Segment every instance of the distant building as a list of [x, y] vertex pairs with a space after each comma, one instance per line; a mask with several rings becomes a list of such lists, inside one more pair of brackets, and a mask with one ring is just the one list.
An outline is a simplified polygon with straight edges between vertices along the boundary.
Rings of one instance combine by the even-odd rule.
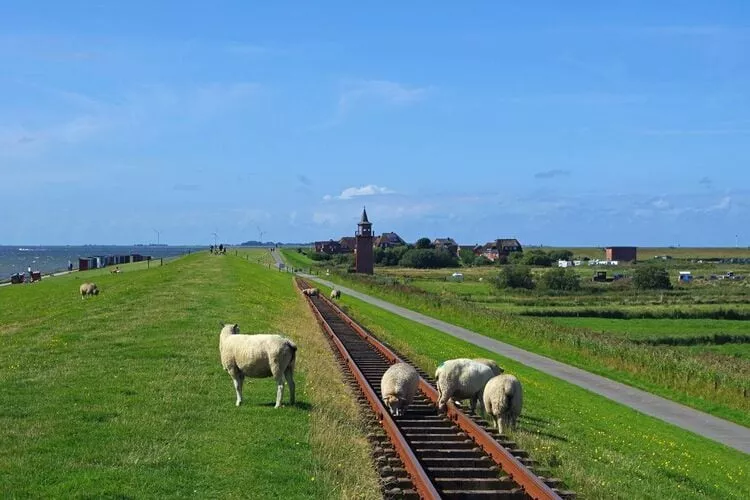
[[340, 239], [339, 241], [342, 251], [347, 252], [354, 252], [356, 245], [356, 237], [346, 236]]
[[489, 242], [482, 247], [480, 255], [484, 256], [491, 261], [495, 261], [502, 255], [507, 256], [513, 252], [523, 252], [520, 242], [516, 239], [498, 239], [492, 242]]
[[378, 237], [374, 241], [374, 246], [380, 248], [390, 248], [398, 246], [406, 245], [406, 243], [397, 233], [393, 232], [387, 232]]
[[325, 241], [316, 241], [314, 244], [316, 253], [325, 253], [330, 255], [334, 254], [343, 253], [342, 249], [342, 245], [337, 241], [331, 240]]
[[369, 222], [366, 211], [364, 207], [355, 237], [356, 244], [355, 253], [355, 269], [357, 273], [373, 274], [374, 270], [374, 260], [373, 241], [372, 224]]
[[616, 261], [635, 262], [637, 259], [637, 247], [606, 247], [605, 250], [606, 260], [611, 261]]
[[433, 242], [433, 246], [438, 250], [445, 250], [454, 255], [458, 255], [458, 251], [459, 247], [457, 243], [451, 238], [436, 238]]

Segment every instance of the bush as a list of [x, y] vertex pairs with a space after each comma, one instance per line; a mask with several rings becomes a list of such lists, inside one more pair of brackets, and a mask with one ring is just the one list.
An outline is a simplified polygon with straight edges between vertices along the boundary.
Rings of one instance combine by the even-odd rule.
[[576, 291], [581, 288], [579, 275], [573, 269], [559, 268], [554, 268], [545, 272], [541, 279], [544, 288], [551, 290], [564, 291]]
[[672, 287], [667, 269], [656, 265], [643, 265], [636, 267], [633, 277], [633, 283], [636, 288], [641, 289], [671, 289]]
[[561, 260], [565, 260], [567, 261], [572, 260], [573, 252], [569, 250], [551, 250], [549, 254], [550, 259], [554, 262]]
[[[492, 265], [493, 261], [482, 255], [475, 257], [474, 264], [476, 266], [485, 266]], [[505, 256], [500, 256], [503, 257]]]
[[317, 261], [324, 261], [329, 260], [331, 259], [331, 255], [322, 252], [318, 253], [318, 252], [311, 251], [304, 254], [312, 260]]
[[390, 248], [376, 248], [374, 252], [374, 263], [387, 266], [397, 266], [404, 253], [409, 249], [407, 246], [402, 245]]
[[399, 261], [399, 265], [403, 267], [423, 268], [433, 268], [458, 267], [458, 259], [455, 255], [443, 250], [425, 249], [410, 249], [405, 252]]
[[547, 267], [551, 266], [552, 262], [550, 255], [546, 252], [542, 250], [534, 249], [529, 252], [525, 252], [523, 256], [523, 263], [530, 266], [534, 266]]
[[534, 289], [534, 283], [531, 276], [531, 272], [528, 266], [512, 264], [504, 267], [494, 282], [496, 287], [501, 289], [510, 288], [515, 288]]

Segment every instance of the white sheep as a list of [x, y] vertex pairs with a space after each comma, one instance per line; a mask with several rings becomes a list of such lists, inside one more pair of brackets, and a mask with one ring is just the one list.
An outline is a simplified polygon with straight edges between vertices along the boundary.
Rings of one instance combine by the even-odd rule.
[[399, 416], [404, 414], [407, 408], [412, 402], [417, 391], [419, 380], [419, 376], [415, 368], [406, 363], [397, 363], [390, 366], [384, 374], [381, 380], [381, 392], [382, 398], [386, 406], [394, 416]]
[[337, 289], [332, 289], [330, 294], [330, 298], [333, 299], [339, 299], [341, 295], [341, 291]]
[[483, 397], [483, 402], [487, 413], [492, 416], [499, 433], [503, 434], [503, 429], [510, 427], [513, 431], [516, 428], [517, 420], [521, 413], [523, 400], [522, 387], [520, 382], [515, 376], [508, 374], [502, 374], [492, 378], [485, 386]]
[[304, 295], [311, 296], [317, 296], [319, 293], [319, 289], [317, 288], [306, 288], [308, 289], [303, 289], [302, 292]]
[[82, 300], [87, 295], [98, 295], [99, 291], [97, 285], [93, 283], [85, 283], [81, 284], [79, 289]]
[[473, 413], [478, 402], [482, 406], [482, 391], [485, 385], [494, 375], [492, 369], [486, 364], [467, 358], [459, 358], [446, 361], [438, 366], [435, 375], [439, 398], [439, 407], [441, 411], [445, 411], [448, 401], [452, 398], [459, 400], [464, 399], [471, 399], [470, 408]]
[[249, 335], [239, 334], [239, 328], [237, 324], [222, 324], [222, 329], [220, 335], [220, 352], [222, 366], [230, 375], [234, 383], [237, 398], [236, 405], [240, 405], [242, 401], [242, 385], [245, 377], [256, 378], [274, 377], [277, 385], [277, 391], [275, 408], [280, 408], [284, 387], [284, 378], [289, 386], [290, 398], [290, 405], [295, 403], [295, 383], [293, 377], [297, 346], [290, 340], [279, 335], [271, 334], [259, 334]]

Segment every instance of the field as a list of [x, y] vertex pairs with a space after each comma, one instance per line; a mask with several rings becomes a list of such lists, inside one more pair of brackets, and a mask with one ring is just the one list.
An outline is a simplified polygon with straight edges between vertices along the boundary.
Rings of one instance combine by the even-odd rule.
[[[76, 273], [47, 279], [37, 284], [0, 287], [0, 496], [7, 498], [134, 498], [141, 497], [182, 498], [252, 497], [257, 498], [378, 498], [378, 480], [371, 465], [370, 452], [356, 406], [341, 381], [335, 363], [307, 307], [294, 289], [289, 275], [252, 262], [265, 256], [251, 251], [241, 255], [212, 256], [203, 251], [158, 267], [121, 266], [123, 272], [114, 276], [106, 270]], [[243, 332], [284, 331], [298, 343], [297, 404], [274, 410], [275, 386], [271, 379], [246, 381], [243, 406], [235, 408], [232, 382], [219, 363], [218, 340], [219, 321], [238, 322]], [[93, 278], [102, 290], [99, 296], [81, 300], [77, 285]]]
[[[424, 270], [378, 267], [373, 278], [339, 272], [332, 279], [406, 307], [520, 347], [654, 393], [744, 425], [750, 426], [750, 289], [746, 280], [723, 280], [679, 286], [667, 291], [636, 291], [627, 280], [611, 283], [585, 282], [580, 292], [511, 291], [495, 289], [490, 280], [500, 272], [498, 267], [462, 268], [464, 282], [447, 281], [454, 269]], [[746, 273], [748, 265], [737, 265], [737, 272]]]
[[457, 357], [482, 357], [494, 359], [509, 372], [516, 374], [524, 383], [524, 408], [519, 429], [512, 437], [556, 477], [562, 478], [568, 488], [575, 490], [581, 498], [746, 498], [750, 493], [746, 455], [619, 405], [599, 396], [430, 328], [410, 321], [345, 295], [340, 301], [345, 309], [374, 333], [432, 373], [441, 360]]

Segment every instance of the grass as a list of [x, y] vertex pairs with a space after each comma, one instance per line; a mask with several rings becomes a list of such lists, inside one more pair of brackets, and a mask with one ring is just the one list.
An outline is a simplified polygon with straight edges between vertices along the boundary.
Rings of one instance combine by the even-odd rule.
[[746, 455], [622, 406], [577, 387], [425, 326], [410, 321], [345, 295], [341, 300], [346, 310], [383, 340], [389, 343], [431, 373], [442, 360], [458, 357], [484, 357], [494, 359], [509, 372], [518, 375], [524, 386], [524, 408], [519, 429], [512, 437], [555, 476], [563, 479], [567, 487], [577, 492], [580, 498], [749, 498], [750, 490]]
[[725, 334], [750, 335], [750, 324], [742, 321], [724, 320], [661, 319], [627, 319], [587, 318], [552, 318], [551, 321], [558, 324], [574, 327], [582, 327], [595, 331], [608, 333], [634, 340], [648, 339], [671, 336], [701, 336], [715, 334]]
[[518, 316], [449, 298], [445, 298], [402, 285], [394, 286], [380, 285], [370, 279], [354, 275], [337, 275], [334, 280], [397, 304], [466, 328], [487, 336], [659, 395], [746, 426], [750, 426], [750, 365], [742, 357], [695, 356], [689, 351], [660, 348], [637, 344], [580, 328], [569, 328], [544, 319]]
[[[322, 337], [287, 274], [275, 272], [236, 256], [212, 256], [202, 252], [150, 270], [124, 270], [120, 276], [89, 271], [58, 277], [30, 286], [0, 288], [0, 497], [195, 497], [375, 498], [380, 496], [363, 428]], [[246, 383], [243, 406], [236, 409], [231, 381], [218, 362], [218, 321], [236, 321], [244, 332], [284, 331], [299, 343], [297, 383], [299, 404], [274, 410], [274, 381], [265, 378]], [[81, 300], [77, 291], [80, 280], [94, 276], [101, 290], [100, 296]]]

